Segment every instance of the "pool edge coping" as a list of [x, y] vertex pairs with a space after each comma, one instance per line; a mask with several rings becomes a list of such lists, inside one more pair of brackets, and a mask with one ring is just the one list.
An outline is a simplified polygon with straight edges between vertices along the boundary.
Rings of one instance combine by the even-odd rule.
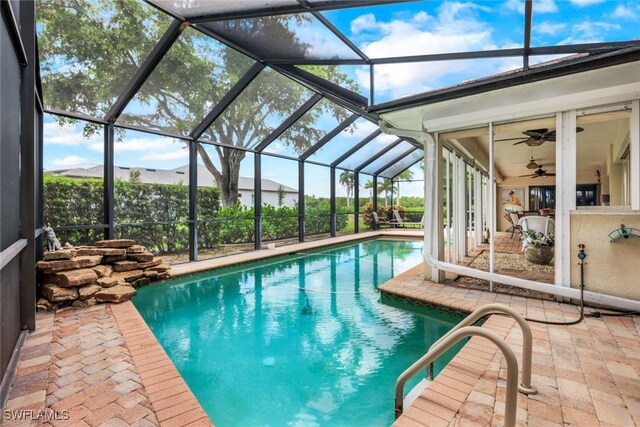
[[119, 304], [108, 304], [115, 319], [127, 348], [145, 389], [154, 412], [161, 426], [207, 425], [213, 427], [213, 423], [153, 333], [140, 313], [130, 300]]
[[[447, 425], [454, 421], [463, 404], [468, 401], [470, 395], [492, 362], [498, 351], [497, 346], [487, 345], [487, 341], [477, 335], [470, 339], [415, 401], [405, 408], [403, 414], [394, 421], [393, 426], [404, 426], [425, 425], [424, 420], [429, 419], [433, 420], [433, 425]], [[378, 287], [381, 293], [397, 297], [409, 302], [425, 303], [443, 309], [469, 314], [482, 305], [454, 297], [445, 297], [435, 294], [431, 295], [423, 290], [414, 290], [395, 286], [396, 282], [419, 279], [421, 283], [424, 279], [424, 262], [393, 278]], [[500, 338], [505, 339], [516, 323], [512, 318], [492, 315], [484, 322], [483, 327], [495, 332]]]
[[[274, 249], [263, 249], [203, 260], [173, 265], [169, 271], [171, 276], [168, 280], [183, 276], [186, 276], [226, 267], [234, 266], [246, 263], [268, 259], [297, 252], [310, 250], [334, 245], [359, 241], [365, 241], [381, 237], [398, 237], [415, 239], [418, 238], [423, 238], [424, 234], [423, 230], [396, 229], [369, 231], [361, 233], [307, 242], [303, 242], [277, 247]], [[154, 283], [162, 283], [160, 281]]]

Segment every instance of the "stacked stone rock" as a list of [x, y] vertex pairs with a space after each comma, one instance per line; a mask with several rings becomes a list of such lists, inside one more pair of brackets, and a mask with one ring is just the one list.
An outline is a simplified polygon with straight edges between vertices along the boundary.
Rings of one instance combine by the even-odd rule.
[[42, 261], [37, 262], [37, 269], [42, 272], [41, 297], [38, 301], [38, 310], [50, 310], [58, 307], [71, 305], [77, 307], [84, 307], [107, 302], [118, 303], [129, 300], [136, 295], [135, 287], [141, 286], [157, 280], [163, 280], [170, 277], [168, 265], [163, 264], [161, 259], [155, 257], [142, 246], [129, 239], [101, 240], [90, 246], [69, 247], [62, 250], [45, 252]]

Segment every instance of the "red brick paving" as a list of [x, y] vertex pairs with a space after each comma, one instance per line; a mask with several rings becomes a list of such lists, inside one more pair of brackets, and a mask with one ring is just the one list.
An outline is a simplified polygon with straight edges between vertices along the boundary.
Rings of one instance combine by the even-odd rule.
[[[538, 394], [526, 396], [519, 393], [518, 401], [517, 426], [640, 426], [640, 320], [637, 316], [592, 318], [573, 326], [553, 326], [529, 322], [533, 333], [533, 355], [532, 384], [539, 390]], [[395, 422], [393, 426], [474, 426], [501, 425], [504, 421], [506, 366], [501, 353], [481, 338], [473, 337], [410, 408]], [[468, 312], [487, 303], [500, 302], [529, 317], [560, 321], [572, 320], [578, 317], [578, 307], [553, 301], [471, 289], [452, 282], [438, 284], [424, 280], [422, 264], [379, 287], [382, 292], [408, 299]], [[518, 326], [509, 318], [492, 315], [484, 325], [506, 339], [521, 362], [522, 335]]]
[[[2, 426], [44, 425], [49, 426], [163, 426], [212, 425], [197, 401], [184, 382], [131, 303], [127, 303], [119, 308], [101, 305], [85, 309], [66, 309], [51, 313], [37, 313], [37, 331], [29, 335], [25, 343], [5, 410], [33, 410], [34, 415], [45, 410], [49, 417], [56, 413], [60, 418], [45, 423], [41, 420], [3, 420]], [[165, 386], [180, 385], [174, 389], [181, 397], [167, 401], [164, 396], [150, 398], [150, 392], [161, 388]], [[150, 359], [163, 365], [160, 375], [154, 375], [153, 364], [146, 364]], [[146, 351], [151, 358], [140, 355]], [[159, 403], [158, 409], [153, 406], [154, 401]]]

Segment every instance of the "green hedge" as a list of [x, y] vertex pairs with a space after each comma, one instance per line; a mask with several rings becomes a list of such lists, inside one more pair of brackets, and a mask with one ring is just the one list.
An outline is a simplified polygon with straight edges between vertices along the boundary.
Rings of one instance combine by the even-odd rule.
[[[132, 239], [155, 252], [170, 252], [188, 250], [188, 228], [187, 223], [173, 224], [157, 224], [159, 222], [188, 220], [188, 185], [144, 184], [134, 180], [116, 180], [114, 192], [114, 213], [116, 221], [116, 237]], [[101, 179], [85, 178], [81, 179], [44, 174], [44, 222], [54, 227], [74, 225], [94, 225], [103, 223], [103, 184]], [[239, 206], [220, 208], [220, 191], [214, 187], [199, 187], [198, 192], [198, 206], [199, 216], [208, 220], [198, 222], [198, 244], [200, 248], [212, 248], [226, 244], [250, 243], [254, 241], [254, 208]], [[276, 208], [265, 204], [262, 209], [263, 221], [263, 241], [293, 238], [298, 237], [298, 209], [287, 207]], [[306, 236], [330, 232], [329, 199], [306, 198]], [[56, 231], [62, 243], [69, 242], [74, 245], [91, 243], [102, 238], [103, 229], [92, 230]], [[336, 229], [341, 230], [347, 226], [347, 217], [338, 215]]]

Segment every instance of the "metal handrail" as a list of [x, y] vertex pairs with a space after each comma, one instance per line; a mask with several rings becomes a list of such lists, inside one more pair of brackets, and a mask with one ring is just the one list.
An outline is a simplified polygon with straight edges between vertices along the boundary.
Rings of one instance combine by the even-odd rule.
[[[471, 325], [483, 317], [492, 314], [502, 313], [512, 317], [519, 325], [522, 331], [523, 337], [522, 370], [522, 374], [521, 381], [518, 387], [519, 391], [525, 394], [537, 394], [537, 389], [531, 383], [532, 347], [532, 333], [529, 325], [524, 317], [511, 308], [501, 304], [494, 303], [487, 304], [477, 309], [473, 312], [437, 341], [430, 347], [430, 350], [452, 333], [459, 328]], [[428, 366], [428, 373], [429, 379], [433, 380], [433, 363]]]
[[465, 326], [452, 331], [440, 340], [423, 356], [400, 375], [396, 383], [395, 394], [395, 415], [397, 419], [403, 412], [404, 398], [403, 393], [406, 382], [454, 345], [461, 340], [470, 336], [478, 336], [483, 337], [493, 342], [504, 355], [507, 365], [507, 379], [505, 405], [505, 419], [504, 423], [505, 427], [510, 427], [515, 426], [516, 419], [517, 403], [518, 363], [515, 354], [508, 344], [494, 332], [477, 326]]

